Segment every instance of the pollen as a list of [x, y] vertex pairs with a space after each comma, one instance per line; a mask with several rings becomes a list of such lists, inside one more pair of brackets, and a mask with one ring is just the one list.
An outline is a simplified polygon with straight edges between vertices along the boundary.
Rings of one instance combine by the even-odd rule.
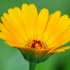
[[33, 40], [29, 41], [26, 45], [27, 47], [35, 49], [46, 49], [47, 47], [44, 42], [43, 42], [39, 40]]

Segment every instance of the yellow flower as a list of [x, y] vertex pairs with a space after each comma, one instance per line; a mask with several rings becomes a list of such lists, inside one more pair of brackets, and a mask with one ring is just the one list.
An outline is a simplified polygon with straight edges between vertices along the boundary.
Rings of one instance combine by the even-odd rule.
[[1, 30], [0, 34], [0, 38], [4, 40], [5, 40], [5, 41], [8, 45], [13, 46], [16, 48], [20, 49], [21, 50], [23, 55], [26, 60], [31, 60], [33, 63], [34, 59], [38, 59], [34, 62], [40, 62], [41, 60], [43, 61], [47, 59], [48, 55], [50, 55], [56, 52], [60, 52], [70, 48], [69, 46], [62, 48], [60, 48], [58, 47], [66, 43], [70, 40], [70, 18], [68, 18], [68, 15], [64, 14], [66, 15], [61, 16], [61, 12], [60, 11], [56, 11], [55, 13], [49, 15], [49, 13], [48, 9], [44, 8], [39, 12], [39, 15], [36, 7], [34, 4], [26, 5], [28, 4], [23, 4], [22, 7], [22, 9], [21, 9], [17, 7], [16, 7], [12, 9], [11, 8], [8, 10], [8, 14], [6, 13], [5, 12], [1, 18], [2, 22], [1, 24], [0, 22], [0, 30]]

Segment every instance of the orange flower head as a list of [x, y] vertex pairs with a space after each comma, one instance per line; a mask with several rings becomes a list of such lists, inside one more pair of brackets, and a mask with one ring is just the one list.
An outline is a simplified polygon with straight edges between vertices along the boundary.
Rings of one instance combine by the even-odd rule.
[[39, 13], [38, 15], [38, 11], [35, 5], [34, 4], [26, 5], [28, 4], [23, 4], [22, 7], [22, 9], [21, 9], [17, 7], [13, 8], [14, 9], [10, 8], [8, 11], [8, 13], [4, 13], [2, 17], [1, 16], [2, 23], [0, 23], [0, 30], [1, 30], [0, 34], [0, 38], [4, 40], [5, 40], [5, 41], [8, 45], [13, 46], [16, 48], [18, 48], [21, 52], [25, 59], [31, 62], [35, 62], [36, 63], [45, 61], [49, 56], [56, 52], [60, 52], [70, 48], [69, 46], [62, 48], [58, 47], [68, 42], [69, 40], [70, 42], [70, 17], [69, 19], [68, 15], [64, 14], [66, 15], [61, 16], [61, 12], [59, 11], [53, 12], [55, 13], [49, 14], [49, 13], [48, 9], [44, 8], [39, 12]]

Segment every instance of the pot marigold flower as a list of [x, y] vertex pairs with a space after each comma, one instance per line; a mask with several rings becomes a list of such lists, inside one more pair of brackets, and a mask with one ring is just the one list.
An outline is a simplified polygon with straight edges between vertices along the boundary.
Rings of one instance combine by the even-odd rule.
[[0, 23], [0, 30], [1, 30], [0, 34], [0, 38], [4, 40], [5, 40], [6, 43], [11, 46], [15, 46], [14, 47], [19, 49], [22, 53], [25, 59], [29, 61], [29, 62], [36, 63], [42, 62], [46, 60], [49, 56], [56, 52], [60, 52], [70, 48], [69, 46], [62, 48], [58, 47], [66, 43], [70, 40], [70, 17], [69, 19], [68, 15], [64, 14], [66, 15], [61, 16], [61, 12], [59, 11], [54, 12], [53, 14], [49, 14], [49, 13], [48, 9], [44, 8], [39, 12], [39, 15], [36, 7], [34, 4], [26, 5], [28, 4], [23, 4], [22, 7], [22, 9], [21, 9], [17, 7], [13, 8], [14, 9], [10, 8], [8, 11], [8, 15], [7, 13], [4, 13], [2, 17], [1, 16], [2, 23]]

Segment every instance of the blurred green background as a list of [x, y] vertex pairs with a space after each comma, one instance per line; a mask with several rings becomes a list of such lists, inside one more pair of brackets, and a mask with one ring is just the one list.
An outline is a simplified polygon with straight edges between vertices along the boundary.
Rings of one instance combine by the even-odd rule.
[[[62, 12], [62, 16], [64, 14], [68, 14], [70, 17], [70, 0], [0, 0], [0, 16], [2, 16], [2, 15], [5, 11], [6, 13], [9, 8], [13, 8], [13, 7], [17, 6], [21, 8], [21, 7], [23, 3], [28, 3], [26, 4], [34, 3], [37, 7], [39, 12], [43, 7], [44, 7], [49, 9], [50, 13], [52, 13], [56, 11], [56, 10], [60, 10]], [[29, 65], [27, 61], [25, 60], [24, 59], [21, 54], [19, 50], [8, 46], [9, 45], [5, 44], [3, 40], [0, 40], [0, 70], [28, 70]], [[56, 53], [53, 55], [46, 61], [37, 65], [36, 70], [70, 70], [70, 50], [67, 50], [63, 53]], [[70, 45], [70, 43], [65, 44], [68, 45]]]

